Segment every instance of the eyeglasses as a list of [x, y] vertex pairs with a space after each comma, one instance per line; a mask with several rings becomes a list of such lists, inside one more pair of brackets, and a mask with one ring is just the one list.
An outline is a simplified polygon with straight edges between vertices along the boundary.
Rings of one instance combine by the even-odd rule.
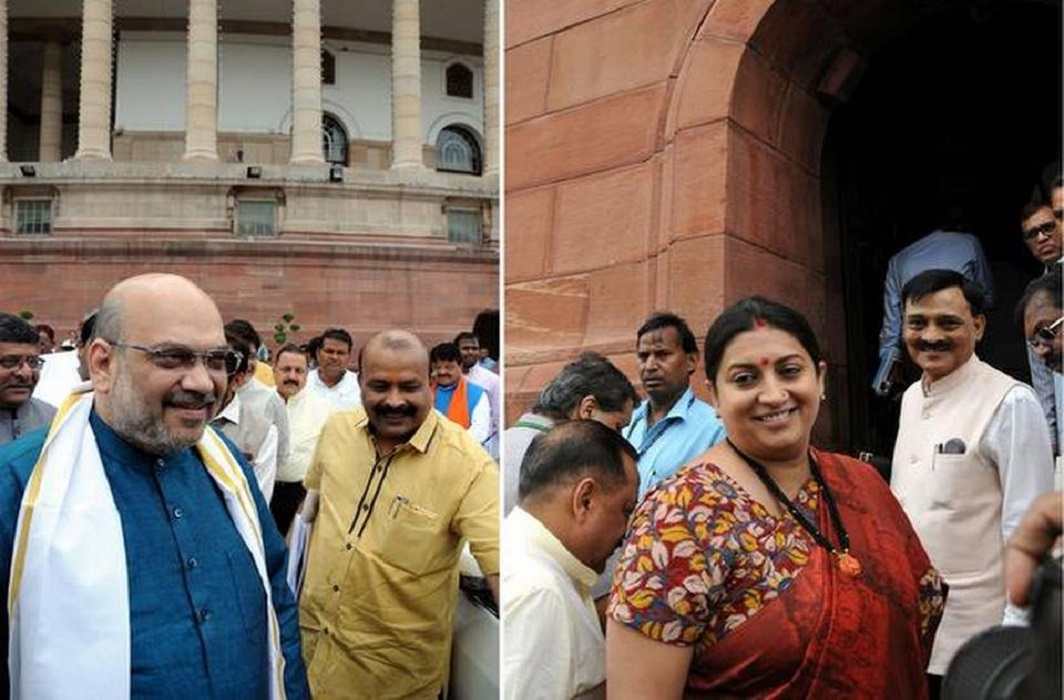
[[201, 361], [208, 370], [214, 372], [224, 372], [228, 375], [235, 373], [243, 360], [243, 354], [227, 348], [219, 348], [203, 351], [195, 351], [189, 348], [181, 346], [168, 346], [157, 348], [150, 348], [139, 345], [107, 341], [111, 346], [135, 350], [145, 353], [156, 367], [166, 370], [191, 369], [195, 367], [197, 360]]
[[1041, 346], [1050, 346], [1054, 341], [1058, 335], [1061, 324], [1064, 323], [1064, 316], [1049, 326], [1043, 326], [1035, 331], [1032, 338], [1027, 341], [1028, 345], [1033, 349], [1037, 350]]
[[42, 368], [45, 362], [43, 358], [33, 355], [4, 355], [0, 357], [0, 368], [11, 370], [17, 369], [24, 363], [32, 370], [38, 370]]
[[1049, 221], [1037, 226], [1023, 231], [1024, 240], [1030, 240], [1040, 235], [1051, 236], [1057, 225], [1055, 221]]

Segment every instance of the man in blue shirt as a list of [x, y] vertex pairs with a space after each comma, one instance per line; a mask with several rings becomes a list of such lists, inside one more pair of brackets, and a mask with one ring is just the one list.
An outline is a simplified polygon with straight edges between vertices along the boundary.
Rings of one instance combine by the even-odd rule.
[[[127, 582], [129, 697], [268, 698], [281, 685], [288, 700], [310, 697], [300, 650], [296, 604], [284, 578], [286, 550], [248, 464], [230, 442], [224, 445], [239, 466], [253, 501], [260, 535], [254, 551], [235, 521], [222, 490], [198, 451], [207, 424], [226, 388], [226, 369], [234, 358], [225, 343], [220, 314], [211, 299], [188, 280], [172, 275], [151, 274], [124, 280], [106, 294], [87, 355], [94, 390], [84, 449], [96, 448], [120, 523]], [[0, 591], [6, 601], [20, 506], [46, 437], [42, 428], [0, 449]], [[74, 669], [114, 665], [111, 658], [98, 658], [97, 631], [78, 628], [65, 631], [89, 656], [58, 661]], [[19, 648], [7, 650], [9, 621], [5, 605], [0, 641], [12, 659], [46, 657], [38, 646], [50, 646], [51, 639], [24, 635]], [[278, 645], [283, 656], [283, 678], [279, 660], [271, 670], [269, 658]], [[269, 615], [264, 577], [268, 580], [276, 627]], [[113, 631], [113, 620], [100, 620], [97, 627]], [[265, 561], [265, 576], [260, 576], [255, 560]], [[78, 511], [66, 518], [76, 528]], [[249, 508], [240, 526], [253, 519]], [[46, 459], [56, 460], [52, 446]]]
[[651, 315], [637, 332], [637, 355], [639, 374], [648, 399], [638, 407], [623, 434], [639, 452], [640, 498], [653, 487], [725, 437], [725, 431], [713, 408], [695, 396], [690, 386], [690, 378], [697, 368], [698, 350], [694, 336], [684, 320], [673, 313], [661, 312]]

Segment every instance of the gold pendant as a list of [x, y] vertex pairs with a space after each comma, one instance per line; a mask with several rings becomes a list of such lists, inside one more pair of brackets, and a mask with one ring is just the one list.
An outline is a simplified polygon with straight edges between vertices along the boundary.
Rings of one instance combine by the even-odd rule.
[[854, 578], [858, 576], [862, 573], [862, 568], [859, 561], [847, 552], [836, 552], [837, 561], [840, 571], [846, 575]]

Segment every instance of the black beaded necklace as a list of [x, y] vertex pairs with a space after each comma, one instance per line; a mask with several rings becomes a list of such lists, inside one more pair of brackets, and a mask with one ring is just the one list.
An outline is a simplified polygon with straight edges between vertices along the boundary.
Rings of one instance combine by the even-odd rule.
[[779, 503], [783, 505], [801, 527], [808, 532], [818, 544], [835, 557], [840, 570], [851, 577], [860, 576], [861, 568], [859, 561], [849, 553], [850, 542], [833, 497], [822, 476], [818, 467], [810, 452], [808, 458], [810, 471], [820, 489], [827, 504], [830, 516], [838, 536], [840, 546], [836, 548], [816, 526], [806, 518], [770, 475], [765, 466], [742, 452], [729, 438], [725, 440], [736, 454], [746, 462]]

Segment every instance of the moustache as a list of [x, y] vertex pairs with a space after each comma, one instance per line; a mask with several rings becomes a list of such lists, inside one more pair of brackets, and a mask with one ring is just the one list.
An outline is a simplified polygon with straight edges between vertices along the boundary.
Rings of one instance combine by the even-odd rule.
[[292, 380], [286, 380], [281, 383], [285, 386], [299, 387], [299, 382]]
[[929, 352], [944, 352], [952, 349], [953, 343], [946, 341], [929, 342], [923, 341], [917, 341], [915, 345], [918, 351]]
[[217, 401], [217, 396], [213, 393], [206, 394], [181, 390], [176, 390], [168, 395], [164, 403], [168, 406], [183, 409], [192, 409], [192, 410], [212, 407]]
[[411, 404], [405, 404], [401, 406], [389, 406], [379, 405], [374, 408], [377, 415], [383, 417], [414, 417], [417, 412], [417, 408]]
[[31, 383], [32, 384], [20, 383], [13, 383], [0, 385], [0, 388], [9, 389], [24, 389], [32, 391], [35, 387], [35, 385]]

